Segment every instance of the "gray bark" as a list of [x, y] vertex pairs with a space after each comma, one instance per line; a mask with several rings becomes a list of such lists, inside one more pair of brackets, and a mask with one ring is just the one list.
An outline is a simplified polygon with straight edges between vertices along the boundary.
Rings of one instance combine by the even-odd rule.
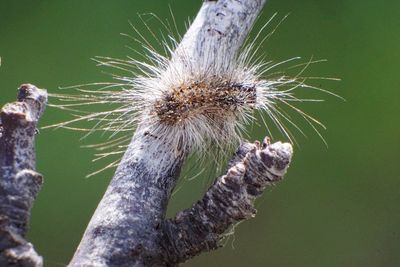
[[41, 90], [30, 84], [20, 86], [18, 93], [18, 102], [7, 104], [2, 108], [0, 116], [1, 120], [0, 135], [0, 266], [42, 266], [42, 259], [34, 250], [32, 245], [24, 239], [27, 229], [33, 202], [41, 187], [42, 181], [42, 176], [35, 171], [35, 159], [34, 142], [37, 123], [45, 108], [47, 101], [47, 94], [45, 90]]
[[240, 221], [254, 217], [256, 213], [254, 206], [254, 201], [264, 190], [268, 186], [281, 179], [286, 172], [292, 156], [292, 147], [288, 144], [277, 143], [270, 145], [266, 138], [260, 147], [260, 142], [242, 144], [231, 160], [226, 174], [218, 178], [208, 190], [204, 197], [189, 209], [179, 212], [174, 219], [166, 220], [163, 224], [163, 247], [168, 251], [168, 262], [176, 264], [187, 260], [203, 252], [219, 248], [221, 244], [222, 235], [227, 229]]
[[179, 151], [175, 151], [151, 135], [145, 130], [137, 130], [128, 149], [125, 154], [109, 186], [87, 228], [80, 244], [69, 266], [165, 266], [163, 251], [161, 244], [160, 226], [165, 216], [166, 209], [171, 192], [175, 185], [185, 156]]

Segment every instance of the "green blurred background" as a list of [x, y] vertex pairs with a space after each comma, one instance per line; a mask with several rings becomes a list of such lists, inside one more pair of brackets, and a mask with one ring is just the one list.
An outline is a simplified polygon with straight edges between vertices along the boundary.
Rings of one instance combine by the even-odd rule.
[[[305, 109], [327, 125], [328, 129], [323, 134], [329, 145], [328, 149], [317, 135], [308, 130], [308, 138], [299, 137], [294, 160], [285, 180], [267, 191], [257, 203], [258, 213], [256, 218], [239, 225], [234, 236], [227, 241], [224, 248], [196, 258], [183, 266], [400, 266], [400, 170], [399, 166], [400, 134], [400, 67], [400, 1], [355, 0], [351, 1], [289, 0], [269, 0], [257, 25], [255, 31], [277, 11], [279, 19], [290, 12], [288, 17], [262, 49], [268, 60], [280, 61], [297, 55], [307, 60], [312, 57], [329, 59], [327, 63], [314, 65], [307, 72], [307, 76], [330, 76], [342, 78], [341, 82], [316, 82], [344, 97], [347, 102], [325, 95], [327, 102], [306, 105]], [[184, 22], [195, 15], [202, 1], [173, 0], [55, 1], [22, 1], [0, 0], [0, 105], [14, 100], [17, 87], [22, 83], [28, 82], [57, 93], [59, 87], [110, 79], [89, 59], [99, 55], [122, 58], [133, 53], [126, 46], [134, 46], [129, 38], [123, 37], [119, 33], [134, 34], [128, 22], [135, 24], [138, 20], [137, 14], [153, 12], [163, 19], [170, 18], [169, 5], [173, 11], [180, 31], [184, 33]], [[45, 259], [46, 266], [65, 266], [73, 254], [87, 223], [114, 172], [110, 170], [86, 180], [86, 175], [100, 166], [92, 164], [93, 151], [81, 148], [81, 133], [62, 130], [42, 130], [37, 139], [38, 171], [44, 174], [45, 184], [34, 207], [29, 238]], [[205, 178], [186, 181], [174, 196], [169, 213], [191, 205], [205, 190]], [[49, 108], [40, 124], [45, 125], [64, 120], [69, 115]], [[250, 139], [261, 139], [267, 133], [260, 127], [254, 127]], [[279, 135], [274, 139], [285, 139]]]

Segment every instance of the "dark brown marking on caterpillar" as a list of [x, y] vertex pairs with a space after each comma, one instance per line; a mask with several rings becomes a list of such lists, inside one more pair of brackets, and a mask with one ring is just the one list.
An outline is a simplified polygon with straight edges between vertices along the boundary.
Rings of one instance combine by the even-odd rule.
[[207, 82], [203, 81], [197, 81], [188, 85], [181, 85], [172, 89], [165, 93], [163, 97], [155, 102], [154, 112], [158, 117], [160, 121], [169, 124], [174, 124], [194, 115], [199, 114], [209, 117], [215, 117], [215, 115], [221, 112], [221, 116], [227, 112], [233, 113], [240, 108], [254, 108], [256, 103], [256, 88], [254, 84], [250, 86], [232, 82], [226, 81]]

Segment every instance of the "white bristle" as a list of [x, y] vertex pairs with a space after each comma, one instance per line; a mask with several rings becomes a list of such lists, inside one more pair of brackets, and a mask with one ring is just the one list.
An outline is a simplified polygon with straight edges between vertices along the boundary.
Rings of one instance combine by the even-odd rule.
[[[289, 128], [294, 128], [303, 133], [295, 123], [280, 107], [285, 106], [291, 108], [307, 121], [320, 136], [317, 126], [323, 126], [320, 122], [294, 106], [295, 101], [319, 101], [314, 99], [300, 99], [295, 96], [297, 90], [307, 88], [325, 91], [306, 84], [306, 78], [302, 77], [302, 73], [313, 61], [308, 62], [294, 78], [282, 75], [266, 78], [281, 65], [300, 58], [294, 58], [276, 64], [256, 59], [261, 46], [256, 44], [271, 19], [261, 30], [253, 41], [244, 46], [239, 54], [233, 55], [224, 52], [224, 47], [220, 48], [216, 57], [211, 58], [207, 56], [208, 51], [207, 47], [201, 52], [205, 54], [200, 61], [192, 60], [186, 49], [179, 46], [179, 42], [170, 35], [162, 43], [165, 55], [158, 53], [136, 28], [148, 60], [141, 60], [130, 58], [123, 60], [103, 57], [95, 59], [99, 65], [109, 67], [126, 72], [126, 76], [113, 75], [115, 82], [92, 84], [97, 89], [90, 89], [90, 85], [74, 87], [80, 93], [74, 95], [62, 94], [50, 94], [64, 103], [53, 106], [75, 112], [75, 119], [49, 126], [60, 127], [91, 132], [99, 130], [111, 132], [111, 137], [123, 132], [129, 137], [121, 137], [93, 147], [102, 152], [97, 154], [98, 159], [123, 152], [123, 144], [128, 141], [134, 130], [141, 125], [146, 126], [147, 133], [168, 143], [172, 149], [181, 148], [201, 154], [209, 151], [211, 147], [221, 150], [227, 146], [231, 147], [239, 142], [246, 125], [254, 121], [254, 111], [258, 110], [269, 118], [290, 141], [294, 142], [294, 137]], [[82, 108], [92, 105], [104, 106], [104, 111], [85, 113]], [[95, 123], [89, 128], [75, 127], [74, 124], [82, 121], [91, 121]], [[111, 153], [101, 151], [116, 147]], [[276, 28], [261, 41], [262, 42], [274, 32]], [[105, 110], [109, 105], [114, 106], [109, 110]], [[210, 55], [216, 55], [214, 50]], [[113, 164], [106, 167], [116, 166]]]

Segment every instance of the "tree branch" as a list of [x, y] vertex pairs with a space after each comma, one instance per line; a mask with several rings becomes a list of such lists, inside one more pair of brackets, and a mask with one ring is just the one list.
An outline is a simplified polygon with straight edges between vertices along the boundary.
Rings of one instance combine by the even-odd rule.
[[226, 174], [217, 179], [214, 184], [208, 190], [204, 197], [191, 208], [178, 213], [174, 219], [168, 220], [163, 224], [164, 238], [164, 247], [168, 252], [169, 262], [177, 264], [185, 261], [201, 253], [218, 248], [224, 232], [230, 227], [238, 222], [255, 216], [254, 200], [263, 192], [266, 187], [282, 178], [288, 168], [292, 154], [292, 148], [290, 144], [278, 142], [270, 145], [266, 138], [261, 147], [258, 141], [254, 144], [246, 143], [242, 144], [229, 164], [229, 168]]
[[1, 120], [0, 135], [0, 242], [0, 266], [42, 266], [42, 258], [34, 251], [33, 246], [24, 239], [28, 226], [32, 205], [41, 187], [42, 181], [42, 176], [35, 171], [35, 160], [34, 141], [36, 133], [36, 127], [39, 119], [43, 113], [47, 102], [47, 92], [29, 84], [25, 84], [20, 87], [18, 93], [18, 102], [7, 104], [2, 108], [0, 116]]
[[121, 162], [106, 192], [88, 226], [81, 242], [69, 266], [164, 266], [163, 259], [159, 254], [163, 251], [160, 247], [160, 234], [158, 230], [164, 217], [168, 201], [172, 190], [175, 185], [185, 155], [179, 154], [182, 152], [172, 150], [158, 139], [149, 134], [146, 130], [138, 129], [135, 134], [130, 145]]

